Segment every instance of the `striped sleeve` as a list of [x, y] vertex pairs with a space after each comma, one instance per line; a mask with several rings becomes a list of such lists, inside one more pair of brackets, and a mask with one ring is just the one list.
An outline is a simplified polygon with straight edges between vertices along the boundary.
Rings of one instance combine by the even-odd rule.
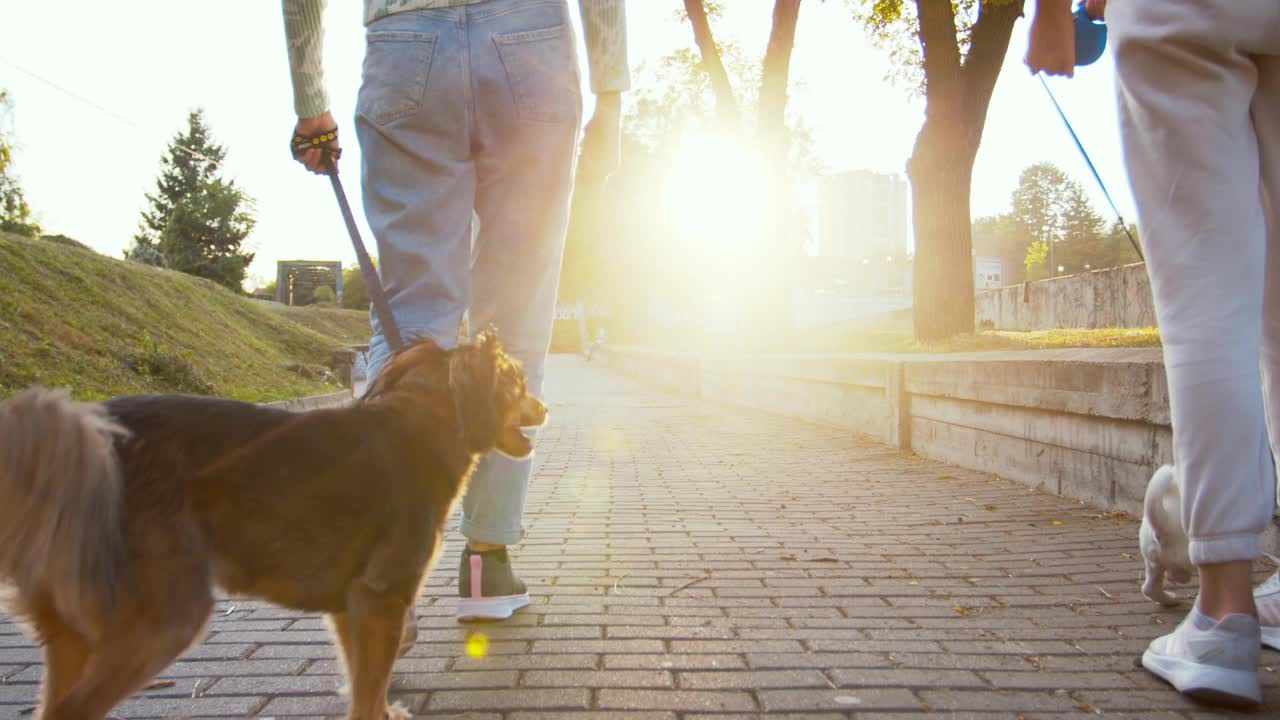
[[329, 109], [327, 93], [325, 88], [322, 59], [323, 37], [322, 23], [326, 0], [282, 0], [287, 45], [294, 96], [295, 111], [300, 118], [314, 117], [323, 113]]
[[592, 91], [596, 93], [620, 92], [630, 89], [625, 8], [625, 0], [579, 0], [583, 24]]

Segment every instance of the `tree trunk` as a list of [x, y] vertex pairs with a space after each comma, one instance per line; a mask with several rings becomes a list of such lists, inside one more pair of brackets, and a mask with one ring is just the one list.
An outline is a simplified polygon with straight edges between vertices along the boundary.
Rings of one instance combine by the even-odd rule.
[[765, 252], [769, 263], [779, 270], [770, 288], [761, 294], [769, 315], [768, 324], [779, 333], [786, 334], [791, 331], [793, 323], [791, 266], [802, 249], [793, 241], [791, 184], [788, 169], [789, 141], [785, 120], [788, 97], [789, 71], [801, 0], [775, 0], [770, 36], [762, 66], [762, 81], [757, 120], [757, 140], [762, 151], [768, 174], [769, 191], [764, 228], [768, 234]]
[[915, 247], [913, 291], [913, 315], [916, 340], [927, 343], [974, 331], [974, 286], [970, 200], [972, 172], [994, 86], [1007, 52], [1014, 22], [1022, 15], [1023, 0], [983, 0], [969, 36], [971, 46], [962, 60], [957, 36], [953, 4], [944, 0], [916, 0], [926, 81], [926, 118], [907, 168], [912, 188]]
[[716, 108], [719, 121], [724, 129], [736, 129], [740, 121], [740, 114], [732, 87], [713, 36], [704, 5], [703, 0], [684, 0], [685, 8], [693, 29], [695, 41], [700, 51], [703, 69], [709, 76], [716, 101]]
[[963, 133], [940, 119], [926, 121], [907, 169], [911, 185], [915, 244], [913, 295], [913, 318], [915, 339], [922, 342], [942, 340], [958, 334], [972, 333], [974, 329], [974, 283], [970, 210], [970, 195], [973, 163], [977, 147], [963, 148]]
[[759, 101], [758, 132], [766, 140], [777, 143], [785, 137], [785, 115], [789, 77], [789, 68], [794, 42], [801, 0], [775, 0], [771, 31], [763, 63], [761, 92]]

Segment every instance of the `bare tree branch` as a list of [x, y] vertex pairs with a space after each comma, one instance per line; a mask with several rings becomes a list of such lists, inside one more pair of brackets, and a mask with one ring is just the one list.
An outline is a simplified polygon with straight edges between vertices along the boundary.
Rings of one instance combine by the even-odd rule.
[[685, 9], [693, 29], [695, 41], [700, 51], [703, 69], [709, 76], [715, 97], [717, 114], [722, 125], [736, 129], [740, 121], [740, 114], [731, 84], [724, 66], [710, 26], [703, 0], [684, 0]]
[[975, 132], [977, 136], [970, 139], [976, 144], [980, 137], [996, 82], [1007, 54], [1014, 24], [1022, 16], [1024, 0], [983, 0], [980, 6], [978, 18], [972, 29], [970, 49], [964, 61], [962, 71], [963, 103], [964, 122], [971, 134]]

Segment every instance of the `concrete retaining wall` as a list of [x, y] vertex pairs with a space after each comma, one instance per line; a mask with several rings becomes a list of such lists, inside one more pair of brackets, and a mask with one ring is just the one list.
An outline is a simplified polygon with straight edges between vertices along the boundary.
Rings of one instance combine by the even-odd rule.
[[343, 407], [349, 405], [353, 402], [353, 395], [351, 390], [345, 390], [334, 393], [263, 403], [264, 406], [288, 410], [292, 412], [304, 412], [314, 410]]
[[962, 359], [934, 358], [905, 362], [905, 389], [910, 405], [911, 449], [924, 456], [995, 474], [1089, 502], [1098, 507], [1140, 514], [1145, 485], [1156, 467], [1172, 461], [1171, 435], [1166, 384], [1158, 350], [1008, 353]]
[[1143, 263], [979, 292], [976, 296], [976, 319], [980, 326], [987, 324], [998, 330], [1044, 330], [1064, 328], [1088, 329], [1153, 327], [1157, 325], [1149, 280]]
[[[1106, 349], [936, 355], [887, 355], [704, 357], [613, 347], [609, 355], [612, 368], [685, 394], [845, 428], [928, 458], [1008, 478], [1056, 494], [1076, 498], [1103, 510], [1122, 510], [1139, 517], [1146, 484], [1155, 468], [1173, 459], [1167, 386], [1159, 349]], [[1268, 544], [1280, 552], [1280, 534], [1273, 527]]]

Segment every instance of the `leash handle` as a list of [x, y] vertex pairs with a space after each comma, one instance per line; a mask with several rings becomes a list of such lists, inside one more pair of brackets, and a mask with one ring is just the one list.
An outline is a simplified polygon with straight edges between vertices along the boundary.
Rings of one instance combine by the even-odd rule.
[[338, 173], [337, 166], [333, 165], [328, 174], [340, 207], [341, 212], [356, 253], [358, 262], [383, 336], [387, 341], [393, 352], [400, 350], [404, 345], [397, 323], [388, 303], [379, 275], [368, 254], [362, 240]]
[[323, 154], [324, 164], [327, 170], [336, 172], [337, 162], [341, 155], [341, 149], [329, 145], [336, 141], [338, 136], [338, 131], [335, 127], [310, 136], [298, 134], [292, 136], [290, 146], [291, 154], [295, 160], [300, 160], [303, 154], [313, 149], [320, 150]]

